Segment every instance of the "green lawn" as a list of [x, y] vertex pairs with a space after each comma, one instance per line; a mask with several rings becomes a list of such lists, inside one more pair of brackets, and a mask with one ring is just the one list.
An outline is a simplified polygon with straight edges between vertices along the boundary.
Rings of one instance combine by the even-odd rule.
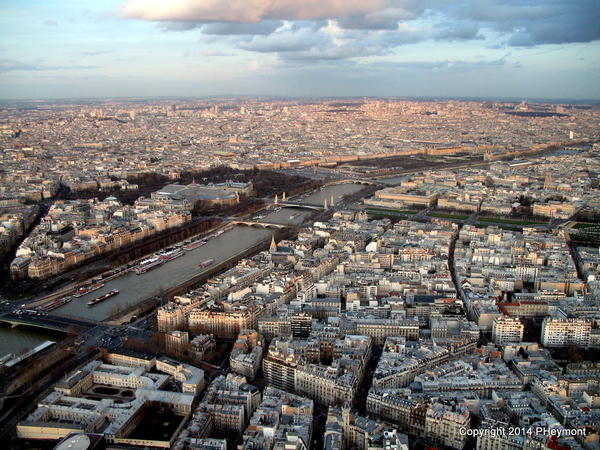
[[409, 215], [413, 215], [419, 213], [416, 211], [404, 210], [388, 209], [384, 208], [366, 207], [365, 210], [370, 211], [384, 212], [393, 213], [404, 214]]
[[495, 226], [503, 230], [521, 232], [523, 228], [515, 225], [509, 225], [505, 224], [495, 225], [488, 223], [477, 223], [473, 225], [477, 228], [486, 228], [491, 226]]
[[26, 292], [22, 293], [10, 293], [3, 296], [8, 300], [13, 301], [25, 299], [30, 297], [34, 294], [30, 292]]
[[459, 220], [463, 220], [467, 219], [470, 215], [451, 214], [447, 213], [441, 213], [433, 212], [428, 214], [428, 216], [437, 218], [441, 218]]
[[577, 242], [586, 244], [597, 245], [600, 243], [600, 233], [569, 233], [570, 240]]
[[571, 228], [576, 229], [583, 229], [587, 228], [600, 227], [600, 224], [579, 222]]
[[514, 220], [512, 219], [492, 218], [484, 217], [480, 217], [478, 220], [482, 222], [498, 223], [518, 225], [526, 226], [529, 225], [543, 225], [543, 222]]
[[600, 225], [589, 224], [593, 226], [584, 227], [580, 227], [577, 231], [573, 231], [570, 235], [572, 239], [580, 240], [584, 240], [592, 238], [592, 239], [596, 239], [600, 238]]

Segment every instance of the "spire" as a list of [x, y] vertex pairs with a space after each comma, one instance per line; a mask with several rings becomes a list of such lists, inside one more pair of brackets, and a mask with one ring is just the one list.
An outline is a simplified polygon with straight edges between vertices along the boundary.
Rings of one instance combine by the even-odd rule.
[[270, 246], [270, 252], [276, 252], [277, 250], [277, 245], [274, 238], [274, 233], [272, 236], [272, 240]]
[[282, 201], [286, 201], [286, 192], [283, 192], [282, 197]]
[[276, 193], [274, 199], [274, 204], [277, 205], [278, 203], [278, 196]]

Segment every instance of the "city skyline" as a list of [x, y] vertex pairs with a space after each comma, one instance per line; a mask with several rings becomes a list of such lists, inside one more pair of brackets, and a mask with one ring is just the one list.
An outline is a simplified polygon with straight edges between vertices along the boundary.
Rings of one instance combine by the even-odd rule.
[[600, 9], [599, 1], [564, 2], [548, 0], [532, 4], [521, 1], [381, 1], [266, 2], [259, 0], [230, 4], [225, 8], [215, 1], [179, 1], [170, 3], [117, 0], [106, 2], [55, 2], [51, 5], [37, 1], [27, 3], [7, 2], [2, 6], [0, 57], [0, 99], [28, 99], [173, 96], [178, 97], [233, 96], [316, 97], [372, 96], [391, 97], [454, 97], [600, 100], [600, 87], [596, 84], [600, 32], [596, 24]]
[[0, 2], [0, 440], [2, 448], [238, 450], [600, 450], [600, 82], [600, 0], [29, 0]]

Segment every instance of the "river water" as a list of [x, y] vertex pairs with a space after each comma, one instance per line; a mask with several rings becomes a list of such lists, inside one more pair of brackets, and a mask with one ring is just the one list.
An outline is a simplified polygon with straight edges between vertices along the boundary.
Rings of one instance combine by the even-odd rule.
[[58, 342], [62, 339], [62, 333], [48, 332], [36, 328], [22, 327], [11, 328], [8, 324], [0, 324], [0, 358], [8, 353], [17, 354], [22, 351], [26, 351], [47, 340]]
[[280, 210], [276, 210], [269, 213], [257, 220], [261, 222], [288, 225], [299, 225], [303, 223], [310, 214], [314, 212], [314, 211], [308, 209], [294, 208], [281, 208]]
[[[210, 239], [207, 244], [190, 251], [186, 251], [184, 255], [142, 275], [138, 275], [132, 272], [105, 283], [104, 287], [79, 298], [73, 298], [71, 302], [52, 311], [51, 314], [57, 314], [101, 321], [118, 312], [126, 311], [142, 301], [171, 287], [183, 283], [203, 271], [198, 265], [206, 260], [213, 259], [215, 264], [231, 257], [262, 241], [270, 240], [273, 230], [262, 228], [242, 226], [236, 226], [221, 235]], [[5, 326], [0, 326], [0, 356], [30, 348], [46, 340], [60, 340], [60, 334], [43, 332], [37, 329], [19, 327], [15, 329]], [[343, 195], [355, 193], [364, 187], [361, 185], [349, 183], [326, 187], [303, 198], [297, 198], [293, 200], [308, 204], [321, 205], [326, 197], [329, 204], [332, 194], [337, 204]], [[279, 210], [262, 213], [263, 217], [258, 221], [288, 225], [301, 225], [313, 211], [299, 208], [282, 208]], [[92, 306], [87, 305], [88, 301], [107, 292], [112, 289], [120, 290], [118, 294]]]
[[331, 205], [331, 198], [333, 197], [334, 205], [340, 202], [342, 196], [355, 193], [366, 187], [360, 184], [348, 183], [344, 184], [341, 184], [329, 186], [314, 192], [303, 198], [294, 198], [294, 201], [298, 201], [302, 203], [314, 205], [323, 206], [325, 200], [327, 200], [328, 205]]
[[386, 178], [381, 178], [377, 179], [377, 181], [386, 183], [390, 185], [398, 185], [404, 181], [408, 180], [410, 177], [410, 175], [405, 175], [403, 176], [398, 176]]
[[[209, 269], [211, 267], [200, 268], [199, 264], [210, 259], [214, 260], [213, 265], [221, 262], [262, 241], [270, 239], [272, 231], [268, 229], [243, 226], [236, 226], [221, 235], [208, 240], [207, 244], [192, 250], [186, 251], [184, 255], [157, 268], [140, 275], [133, 272], [105, 283], [104, 287], [75, 299], [52, 312], [56, 314], [98, 320], [103, 320], [116, 313], [132, 307], [144, 300], [160, 293], [173, 286], [180, 284]], [[87, 305], [88, 301], [113, 289], [120, 290], [118, 294], [92, 306]]]

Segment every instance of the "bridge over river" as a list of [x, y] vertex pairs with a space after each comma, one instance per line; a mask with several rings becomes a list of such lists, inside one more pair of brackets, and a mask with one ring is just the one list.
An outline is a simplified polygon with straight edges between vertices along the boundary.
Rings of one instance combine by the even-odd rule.
[[13, 327], [21, 325], [40, 328], [53, 331], [64, 332], [71, 331], [80, 333], [98, 325], [98, 322], [90, 320], [74, 318], [56, 315], [33, 312], [24, 312], [8, 312], [0, 316], [0, 321], [9, 324]]

